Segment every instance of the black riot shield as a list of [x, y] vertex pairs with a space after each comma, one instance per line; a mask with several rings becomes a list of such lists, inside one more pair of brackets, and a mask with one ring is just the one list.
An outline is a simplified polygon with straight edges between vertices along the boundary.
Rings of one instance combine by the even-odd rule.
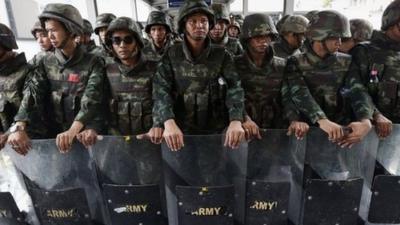
[[392, 134], [388, 137], [380, 141], [377, 156], [376, 176], [374, 178], [371, 203], [369, 210], [368, 220], [368, 224], [400, 224], [400, 209], [399, 211], [400, 203], [400, 124], [394, 124]]
[[285, 225], [291, 221], [291, 224], [299, 224], [302, 190], [303, 172], [306, 140], [297, 140], [294, 136], [289, 137], [286, 130], [267, 130], [262, 132], [262, 140], [252, 140], [248, 145], [248, 162], [246, 211], [246, 225], [270, 224]]
[[199, 225], [221, 225], [244, 224], [244, 212], [243, 212], [245, 189], [245, 178], [247, 167], [247, 147], [244, 143], [237, 149], [228, 149], [223, 146], [224, 136], [218, 135], [208, 135], [204, 136], [184, 136], [185, 147], [178, 151], [171, 151], [164, 143], [162, 146], [162, 155], [164, 164], [165, 187], [168, 210], [168, 214], [169, 224], [180, 225], [192, 224]]
[[0, 224], [5, 225], [20, 225], [27, 224], [23, 222], [25, 217], [19, 210], [10, 192], [0, 192]]
[[5, 151], [10, 157], [16, 167], [23, 175], [27, 189], [31, 197], [37, 217], [42, 225], [51, 225], [55, 224], [59, 225], [80, 224], [84, 225], [89, 224], [98, 224], [103, 222], [101, 193], [98, 187], [98, 183], [94, 169], [91, 165], [91, 161], [88, 151], [82, 146], [75, 143], [67, 154], [61, 154], [56, 147], [54, 140], [34, 140], [32, 143], [32, 148], [26, 156], [22, 156], [16, 153], [7, 145]]
[[[351, 148], [342, 148], [336, 144], [329, 141], [327, 135], [318, 128], [314, 128], [309, 131], [307, 138], [306, 159], [306, 164], [308, 168], [305, 174], [306, 180], [303, 211], [303, 225], [316, 224], [322, 225], [331, 224], [333, 220], [342, 225], [353, 225], [360, 219], [365, 220], [367, 210], [371, 191], [371, 186], [378, 143], [378, 139], [375, 133], [371, 132], [364, 138], [362, 142], [355, 145]], [[316, 208], [320, 209], [327, 209], [333, 206], [341, 212], [336, 214], [330, 211], [322, 210], [318, 213], [315, 212]]]
[[95, 161], [98, 172], [98, 177], [108, 210], [109, 218], [109, 225], [142, 224], [161, 225], [166, 223], [166, 219], [163, 215], [162, 203], [161, 182], [162, 170], [161, 149], [160, 145], [155, 145], [145, 140], [138, 140], [133, 137], [113, 137], [109, 136], [102, 139], [90, 150]]

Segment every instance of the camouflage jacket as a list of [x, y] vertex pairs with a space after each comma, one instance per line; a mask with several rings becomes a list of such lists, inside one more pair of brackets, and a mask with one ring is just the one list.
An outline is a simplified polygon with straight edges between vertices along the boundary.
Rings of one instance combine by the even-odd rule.
[[155, 61], [159, 62], [166, 51], [172, 44], [173, 43], [169, 40], [168, 39], [164, 47], [160, 49], [157, 48], [152, 41], [149, 41], [147, 45], [143, 48], [142, 53], [143, 53], [146, 60]]
[[287, 41], [282, 36], [280, 39], [272, 44], [272, 46], [274, 50], [275, 56], [283, 58], [286, 58], [292, 55], [300, 54], [301, 53], [300, 49], [291, 49]]
[[354, 76], [358, 76], [359, 78], [367, 89], [374, 103], [374, 113], [378, 113], [379, 111], [395, 123], [400, 123], [400, 103], [399, 99], [400, 95], [399, 87], [400, 79], [400, 42], [396, 42], [390, 39], [382, 31], [374, 31], [371, 38], [370, 43], [365, 43], [357, 46], [352, 50], [353, 60], [351, 67], [351, 71]]
[[185, 41], [170, 47], [162, 59], [154, 78], [153, 83], [153, 98], [154, 102], [153, 113], [153, 121], [157, 124], [162, 124], [169, 119], [175, 119], [175, 120], [184, 133], [192, 134], [201, 133], [215, 133], [220, 132], [228, 125], [228, 121], [237, 120], [242, 121], [244, 108], [244, 93], [238, 75], [235, 70], [232, 56], [223, 48], [212, 45], [207, 37], [206, 42], [207, 46], [201, 54], [197, 58], [193, 58], [189, 49]]
[[83, 50], [87, 52], [88, 53], [102, 57], [103, 57], [104, 51], [103, 53], [104, 49], [101, 47], [96, 45], [94, 41], [92, 40], [86, 45], [82, 45]]
[[262, 66], [263, 67], [257, 67], [246, 52], [240, 56], [235, 57], [235, 64], [240, 77], [245, 94], [245, 107], [247, 115], [261, 128], [267, 128], [286, 129], [288, 126], [288, 120], [298, 120], [297, 112], [293, 111], [294, 107], [288, 96], [286, 89], [282, 89], [283, 83], [283, 75], [286, 62], [284, 59], [274, 56], [271, 46]]
[[[28, 61], [29, 64], [35, 66], [39, 63], [37, 62], [40, 62], [42, 58], [46, 56], [47, 53], [48, 55], [48, 52], [46, 51], [41, 51], [36, 54], [34, 56], [31, 60]], [[52, 52], [54, 51], [49, 51]]]
[[156, 62], [148, 61], [142, 56], [137, 65], [133, 68], [129, 68], [124, 65], [118, 60], [111, 64], [107, 64], [106, 68], [107, 72], [106, 97], [109, 106], [110, 106], [108, 119], [109, 123], [109, 134], [114, 135], [133, 135], [147, 132], [152, 126], [152, 109], [153, 105], [152, 94], [152, 81], [156, 68]]
[[364, 96], [355, 95], [351, 96], [356, 86], [351, 86], [347, 85], [346, 80], [351, 60], [351, 56], [346, 54], [338, 53], [330, 55], [323, 59], [316, 55], [311, 46], [307, 46], [307, 52], [289, 58], [287, 64], [285, 71], [285, 76], [292, 99], [298, 110], [302, 113], [313, 123], [323, 118], [328, 118], [333, 121], [338, 123], [344, 125], [355, 119], [359, 119], [371, 118], [370, 100]]
[[28, 81], [24, 93], [23, 101], [17, 116], [17, 121], [28, 121], [31, 114], [36, 115], [41, 115], [41, 120], [45, 121], [50, 137], [54, 137], [56, 134], [69, 128], [74, 120], [81, 122], [89, 128], [95, 129], [99, 132], [103, 127], [99, 121], [93, 123], [96, 113], [101, 111], [103, 99], [104, 80], [105, 76], [104, 61], [100, 58], [84, 52], [82, 48], [78, 47], [70, 59], [66, 59], [60, 50], [56, 49], [54, 53], [46, 55], [38, 64], [33, 74]]
[[212, 44], [217, 45], [221, 47], [225, 47], [228, 51], [234, 55], [240, 55], [244, 52], [243, 48], [238, 39], [234, 38], [230, 38], [227, 34], [227, 31], [224, 37], [220, 43], [214, 42], [216, 41], [211, 40]]

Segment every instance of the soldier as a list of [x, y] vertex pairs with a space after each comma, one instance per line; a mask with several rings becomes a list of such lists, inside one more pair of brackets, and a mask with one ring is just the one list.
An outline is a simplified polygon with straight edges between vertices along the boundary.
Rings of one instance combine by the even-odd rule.
[[309, 21], [304, 16], [298, 15], [289, 16], [281, 26], [279, 33], [281, 38], [273, 44], [273, 48], [275, 52], [276, 56], [286, 58], [291, 55], [302, 53], [300, 49], [301, 48], [305, 39], [305, 34]]
[[355, 78], [360, 77], [365, 87], [367, 87], [369, 93], [372, 98], [375, 105], [375, 109], [373, 115], [373, 120], [378, 136], [382, 138], [387, 137], [392, 132], [392, 123], [400, 123], [400, 110], [399, 112], [400, 103], [398, 95], [398, 83], [400, 80], [400, 68], [399, 66], [400, 58], [400, 0], [394, 0], [385, 10], [382, 17], [381, 31], [374, 30], [369, 43], [358, 45], [352, 50], [353, 62], [351, 68], [352, 73]]
[[83, 19], [83, 33], [80, 37], [80, 44], [82, 45], [83, 49], [89, 53], [101, 56], [102, 49], [95, 44], [94, 40], [91, 39], [91, 37], [93, 33], [93, 28], [89, 20]]
[[215, 18], [215, 24], [212, 26], [210, 32], [209, 30], [209, 35], [213, 44], [215, 44], [224, 47], [233, 54], [236, 55], [240, 55], [243, 51], [243, 49], [240, 43], [237, 39], [231, 38], [228, 36], [227, 27], [230, 23], [228, 10], [224, 4], [212, 4], [210, 8], [214, 14]]
[[178, 32], [183, 35], [183, 42], [170, 47], [162, 59], [154, 78], [153, 85], [153, 98], [154, 102], [153, 113], [153, 120], [155, 124], [164, 124], [164, 132], [163, 136], [168, 146], [173, 150], [179, 150], [183, 145], [183, 135], [181, 128], [185, 134], [220, 133], [229, 124], [226, 134], [225, 145], [236, 148], [245, 135], [242, 126], [244, 103], [244, 95], [238, 75], [235, 71], [232, 55], [219, 46], [212, 45], [208, 35], [209, 28], [214, 22], [214, 16], [203, 0], [187, 0], [179, 10], [178, 17]]
[[113, 14], [109, 13], [105, 13], [98, 15], [96, 19], [95, 29], [94, 30], [95, 34], [99, 36], [100, 43], [102, 48], [101, 54], [103, 57], [107, 57], [113, 55], [109, 51], [106, 46], [105, 39], [105, 34], [107, 30], [109, 24], [112, 20], [116, 18], [117, 17]]
[[253, 14], [245, 17], [243, 25], [243, 31], [240, 36], [240, 40], [245, 51], [242, 55], [235, 58], [236, 67], [242, 81], [242, 85], [245, 92], [245, 106], [247, 114], [246, 119], [243, 125], [245, 129], [247, 139], [252, 136], [260, 138], [258, 127], [265, 128], [283, 129], [288, 127], [288, 120], [293, 121], [289, 129], [289, 133], [294, 132], [298, 138], [302, 138], [308, 130], [308, 126], [306, 123], [298, 122], [299, 118], [287, 94], [282, 88], [284, 67], [286, 63], [284, 59], [275, 56], [271, 46], [271, 41], [276, 38], [276, 30], [271, 18], [263, 14]]
[[279, 20], [276, 24], [276, 29], [278, 32], [279, 34], [281, 29], [281, 28], [283, 24], [291, 15], [287, 15], [289, 14], [285, 15], [280, 19]]
[[[114, 62], [106, 65], [108, 81], [106, 91], [106, 96], [107, 102], [110, 107], [108, 118], [109, 124], [109, 134], [114, 135], [135, 135], [147, 133], [146, 135], [140, 135], [140, 137], [146, 136], [154, 143], [161, 144], [162, 136], [162, 128], [158, 127], [152, 127], [152, 78], [156, 68], [156, 62], [146, 60], [141, 52], [143, 46], [143, 42], [138, 28], [132, 19], [125, 17], [121, 17], [112, 21], [109, 25], [106, 34], [108, 48], [112, 49], [114, 56]], [[90, 134], [85, 134], [86, 131], [81, 133], [78, 137], [82, 142], [86, 146], [94, 144], [91, 140], [97, 140]]]
[[170, 35], [172, 31], [170, 26], [168, 17], [165, 13], [158, 11], [152, 11], [149, 15], [145, 29], [145, 32], [149, 35], [150, 39], [149, 44], [144, 47], [142, 51], [146, 59], [154, 61], [159, 61], [165, 52], [168, 47], [172, 44]]
[[[335, 11], [328, 10], [319, 12], [310, 22], [306, 33], [307, 37], [310, 42], [306, 44], [306, 52], [289, 58], [287, 64], [285, 74], [292, 99], [298, 110], [306, 116], [312, 124], [318, 123], [320, 128], [328, 134], [330, 140], [337, 142], [343, 147], [350, 146], [354, 143], [361, 140], [368, 132], [371, 128], [370, 118], [372, 114], [372, 110], [370, 106], [370, 100], [364, 92], [356, 92], [361, 85], [354, 82], [352, 87], [344, 86], [346, 77], [351, 61], [351, 56], [337, 52], [340, 45], [340, 39], [344, 37], [350, 37], [350, 32], [349, 23], [346, 17]], [[354, 119], [360, 122], [352, 122], [348, 126], [352, 131], [350, 138], [343, 142], [344, 131], [340, 125], [346, 125]]]
[[239, 23], [236, 21], [234, 21], [230, 23], [227, 29], [228, 31], [228, 36], [231, 38], [239, 38], [240, 30], [241, 29]]
[[371, 37], [373, 31], [373, 27], [371, 23], [368, 21], [364, 19], [351, 19], [350, 22], [351, 37], [349, 38], [344, 38], [342, 39], [342, 43], [339, 49], [340, 52], [346, 53], [350, 53], [353, 48], [353, 47], [362, 42], [368, 41]]
[[54, 51], [54, 50], [53, 46], [52, 46], [49, 38], [48, 38], [46, 30], [41, 27], [40, 21], [36, 21], [31, 31], [31, 32], [33, 36], [39, 45], [41, 49], [41, 52], [37, 53], [29, 62], [31, 65], [35, 65], [49, 50], [49, 52]]
[[[0, 149], [3, 148], [7, 140], [8, 134], [21, 131], [19, 127], [12, 124], [14, 120], [14, 117], [17, 113], [22, 100], [22, 92], [25, 81], [30, 72], [31, 68], [27, 62], [24, 53], [15, 53], [13, 50], [18, 48], [13, 32], [5, 25], [0, 23], [0, 97]], [[21, 154], [25, 154], [25, 152], [17, 148], [14, 150]]]
[[65, 152], [69, 150], [75, 137], [84, 127], [88, 129], [92, 128], [98, 132], [101, 130], [101, 124], [92, 123], [94, 117], [101, 109], [103, 86], [105, 73], [104, 68], [104, 61], [100, 58], [85, 52], [77, 46], [74, 40], [76, 36], [82, 33], [83, 23], [81, 16], [78, 10], [70, 4], [56, 4], [48, 4], [39, 16], [42, 26], [45, 27], [52, 44], [55, 48], [55, 52], [42, 58], [29, 82], [26, 86], [22, 103], [15, 120], [22, 131], [20, 132], [11, 134], [8, 142], [16, 148], [21, 148], [26, 153], [29, 141], [27, 134], [23, 131], [27, 125], [30, 126], [29, 119], [33, 114], [38, 114], [42, 116], [40, 120], [45, 122], [49, 132], [49, 138], [56, 137], [56, 143], [61, 152]]

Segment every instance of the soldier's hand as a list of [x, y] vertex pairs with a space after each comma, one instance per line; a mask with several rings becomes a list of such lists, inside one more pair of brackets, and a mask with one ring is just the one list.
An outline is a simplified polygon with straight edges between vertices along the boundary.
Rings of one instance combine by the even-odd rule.
[[366, 119], [359, 122], [353, 122], [348, 125], [347, 128], [351, 130], [351, 133], [347, 135], [344, 139], [339, 142], [339, 144], [342, 148], [347, 147], [351, 148], [353, 145], [359, 142], [368, 134], [372, 127], [370, 120]]
[[26, 132], [21, 130], [10, 134], [9, 133], [7, 143], [18, 153], [22, 155], [26, 155], [30, 149], [31, 147], [31, 142]]
[[294, 134], [297, 139], [299, 140], [303, 139], [303, 138], [307, 133], [309, 129], [309, 125], [307, 123], [298, 121], [292, 121], [288, 129], [287, 135], [289, 136], [293, 134]]
[[68, 130], [64, 132], [57, 135], [56, 138], [56, 144], [58, 148], [61, 153], [65, 153], [69, 152], [72, 146], [73, 141], [77, 135], [79, 133], [71, 130]]
[[246, 119], [244, 123], [242, 123], [243, 128], [245, 132], [245, 136], [246, 140], [250, 140], [254, 138], [260, 139], [262, 138], [260, 132], [258, 125], [252, 120], [251, 119], [250, 117], [246, 116]]
[[378, 114], [374, 116], [374, 121], [375, 127], [377, 134], [380, 139], [383, 139], [387, 137], [391, 134], [393, 127], [392, 121], [390, 120], [380, 113], [378, 113]]
[[337, 142], [337, 141], [341, 140], [344, 135], [344, 133], [342, 128], [343, 127], [327, 119], [322, 119], [318, 121], [319, 126], [322, 130], [328, 134], [328, 139], [333, 142]]
[[80, 132], [77, 136], [78, 141], [82, 143], [87, 149], [91, 146], [92, 146], [96, 143], [98, 134], [97, 133], [94, 129], [85, 129], [84, 131]]
[[184, 145], [183, 136], [183, 134], [179, 127], [178, 127], [173, 119], [171, 119], [166, 121], [165, 121], [164, 125], [165, 129], [163, 135], [163, 137], [166, 142], [168, 147], [173, 151], [177, 151], [181, 149]]
[[152, 143], [157, 144], [161, 144], [163, 136], [163, 133], [164, 129], [159, 127], [152, 127], [147, 133], [138, 135], [136, 136], [138, 140], [145, 139], [150, 140]]
[[224, 141], [224, 146], [234, 149], [238, 148], [240, 144], [240, 143], [245, 137], [245, 133], [242, 127], [242, 123], [239, 121], [231, 121], [226, 132], [225, 143]]

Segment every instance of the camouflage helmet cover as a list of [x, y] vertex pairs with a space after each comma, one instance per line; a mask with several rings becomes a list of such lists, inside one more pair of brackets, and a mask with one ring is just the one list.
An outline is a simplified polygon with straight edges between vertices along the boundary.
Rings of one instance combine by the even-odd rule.
[[165, 26], [166, 29], [169, 34], [172, 31], [170, 21], [167, 14], [163, 12], [159, 11], [152, 11], [149, 15], [147, 21], [147, 23], [145, 27], [145, 31], [146, 33], [150, 33], [151, 26], [156, 25], [161, 25]]
[[366, 41], [370, 39], [372, 35], [373, 29], [373, 25], [368, 21], [364, 19], [353, 19], [351, 20], [350, 21], [350, 27], [353, 40], [354, 39], [360, 41]]
[[313, 10], [308, 12], [304, 15], [310, 22], [313, 17], [314, 16], [317, 14], [318, 14], [319, 11], [317, 10]]
[[125, 30], [132, 33], [136, 39], [136, 40], [141, 48], [145, 45], [144, 44], [141, 35], [141, 31], [136, 22], [131, 19], [132, 18], [124, 17], [120, 17], [115, 19], [110, 23], [106, 32], [106, 42], [107, 46], [111, 48], [112, 43], [111, 40], [112, 35], [115, 31], [120, 30]]
[[288, 15], [285, 15], [280, 19], [279, 20], [276, 24], [276, 28], [279, 33], [281, 32], [282, 25], [283, 25], [286, 20], [291, 16], [287, 14]]
[[36, 21], [31, 29], [31, 33], [35, 39], [36, 37], [36, 32], [45, 32], [45, 28], [44, 30], [43, 28], [40, 21]]
[[242, 44], [242, 45], [246, 45], [246, 43], [248, 39], [256, 36], [267, 35], [272, 35], [273, 38], [276, 38], [278, 33], [272, 20], [270, 16], [264, 14], [258, 13], [254, 13], [256, 14], [252, 14], [245, 17], [242, 28], [241, 33], [239, 37]]
[[211, 5], [210, 8], [214, 15], [215, 21], [223, 20], [226, 24], [229, 24], [230, 22], [229, 16], [229, 12], [225, 4], [219, 4], [215, 3]]
[[91, 35], [93, 32], [93, 28], [90, 22], [91, 21], [86, 20], [88, 19], [83, 19], [83, 33], [86, 34]]
[[11, 29], [9, 28], [5, 25], [1, 23], [0, 24], [0, 45], [6, 49], [8, 50], [17, 49], [19, 49], [18, 48], [15, 37]]
[[204, 0], [186, 0], [183, 5], [179, 8], [177, 21], [178, 25], [178, 33], [182, 34], [183, 32], [184, 34], [185, 26], [185, 22], [187, 17], [193, 14], [198, 13], [203, 13], [208, 17], [209, 23], [209, 27], [213, 27], [215, 22], [213, 13], [210, 10], [208, 6]]
[[289, 16], [282, 25], [281, 28], [280, 33], [287, 32], [300, 33], [304, 33], [306, 32], [309, 21], [306, 17], [299, 15], [291, 15], [293, 16]]
[[385, 31], [391, 26], [399, 22], [400, 20], [400, 0], [396, 0], [392, 2], [391, 2], [384, 11], [383, 13], [382, 20], [381, 30]]
[[308, 26], [306, 33], [306, 37], [311, 40], [320, 41], [324, 40], [331, 37], [342, 38], [351, 38], [350, 25], [348, 20], [345, 16], [338, 12], [333, 10], [324, 10], [326, 11], [321, 11], [314, 15], [311, 20]]
[[43, 11], [39, 16], [39, 19], [43, 28], [44, 26], [45, 28], [44, 23], [47, 19], [54, 19], [64, 24], [66, 28], [69, 32], [73, 34], [78, 35], [82, 34], [83, 30], [83, 20], [80, 13], [79, 12], [74, 6], [67, 4], [56, 3], [52, 3], [46, 5]]
[[101, 14], [96, 17], [96, 21], [94, 31], [96, 35], [99, 35], [99, 29], [103, 27], [107, 28], [111, 21], [115, 19], [117, 17], [114, 14], [110, 13], [104, 13], [102, 14]]
[[232, 27], [236, 27], [238, 30], [240, 34], [240, 28], [241, 28], [239, 23], [236, 21], [231, 22], [228, 26], [228, 28]]

